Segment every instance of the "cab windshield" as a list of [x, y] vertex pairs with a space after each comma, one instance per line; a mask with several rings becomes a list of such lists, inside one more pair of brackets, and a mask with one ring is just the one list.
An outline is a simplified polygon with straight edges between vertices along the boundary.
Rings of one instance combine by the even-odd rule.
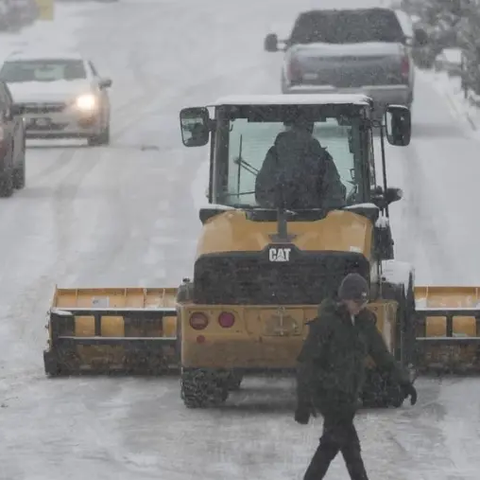
[[6, 61], [0, 71], [0, 79], [7, 83], [40, 82], [52, 82], [62, 80], [74, 80], [85, 79], [87, 76], [83, 62], [82, 60], [59, 59], [37, 59], [33, 60]]
[[[361, 158], [368, 149], [366, 145], [367, 137], [361, 135], [359, 109], [354, 114], [350, 105], [350, 111], [343, 111], [338, 107], [326, 109], [322, 107], [263, 106], [259, 107], [222, 107], [217, 114], [217, 138], [215, 144], [215, 161], [214, 196], [216, 202], [224, 205], [247, 208], [265, 207], [259, 200], [257, 177], [273, 145], [279, 145], [278, 139], [283, 137], [282, 132], [292, 132], [292, 124], [299, 115], [308, 117], [313, 125], [313, 131], [302, 138], [313, 139], [331, 155], [342, 194], [338, 199], [338, 188], [335, 189], [335, 198], [325, 199], [336, 208], [362, 201], [364, 189]], [[298, 184], [313, 185], [312, 179], [315, 175], [315, 165], [308, 171], [300, 173], [301, 158], [297, 151], [288, 151], [288, 136], [286, 146], [287, 170], [293, 173], [288, 173]], [[306, 208], [322, 208], [322, 205], [313, 205]], [[325, 189], [325, 195], [332, 194], [330, 189]], [[323, 162], [320, 156], [315, 162]]]

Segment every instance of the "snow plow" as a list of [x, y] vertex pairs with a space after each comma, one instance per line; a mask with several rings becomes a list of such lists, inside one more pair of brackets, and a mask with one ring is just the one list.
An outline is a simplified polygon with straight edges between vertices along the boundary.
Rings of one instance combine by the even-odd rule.
[[[392, 146], [404, 146], [410, 143], [411, 121], [409, 108], [390, 104], [381, 125], [372, 115], [372, 100], [363, 95], [292, 94], [227, 97], [205, 107], [184, 108], [180, 113], [182, 141], [186, 147], [210, 146], [210, 170], [207, 205], [198, 212], [203, 227], [198, 241], [192, 279], [187, 279], [177, 288], [154, 288], [56, 289], [48, 319], [49, 342], [43, 358], [48, 376], [118, 371], [149, 374], [180, 373], [181, 398], [188, 408], [200, 408], [225, 402], [231, 391], [239, 388], [245, 374], [288, 375], [295, 371], [296, 359], [308, 329], [306, 322], [317, 315], [317, 306], [326, 296], [334, 296], [343, 277], [350, 272], [360, 272], [369, 282], [372, 291], [368, 306], [377, 315], [377, 326], [391, 352], [415, 377], [417, 361], [425, 367], [439, 341], [429, 339], [441, 334], [436, 317], [443, 313], [450, 319], [455, 306], [463, 308], [449, 330], [471, 335], [476, 297], [472, 290], [450, 289], [447, 304], [441, 300], [445, 292], [434, 287], [414, 287], [414, 268], [395, 259], [389, 217], [389, 205], [403, 198], [401, 190], [387, 185], [385, 137]], [[270, 204], [258, 187], [266, 154], [282, 135], [301, 125], [313, 127], [310, 132], [330, 154], [341, 184], [334, 189], [325, 189], [325, 204], [300, 207], [288, 204], [277, 181]], [[365, 406], [400, 407], [405, 397], [398, 385], [392, 385], [370, 358], [366, 385], [362, 397]], [[377, 182], [372, 132], [379, 129], [382, 152], [382, 181]]]
[[100, 289], [64, 289], [56, 288], [51, 308], [48, 314], [49, 345], [44, 354], [45, 372], [51, 376], [55, 376], [85, 373], [139, 372], [146, 373], [165, 373], [177, 370], [179, 362], [178, 355], [176, 327], [175, 289], [110, 288]]
[[424, 286], [415, 288], [416, 308], [416, 367], [419, 372], [463, 373], [480, 371], [480, 287]]

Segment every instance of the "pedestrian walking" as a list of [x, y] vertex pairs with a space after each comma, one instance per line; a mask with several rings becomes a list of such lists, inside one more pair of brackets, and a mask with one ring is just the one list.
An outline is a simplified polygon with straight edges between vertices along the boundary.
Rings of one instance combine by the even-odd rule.
[[417, 399], [417, 394], [407, 372], [400, 366], [389, 352], [381, 335], [377, 328], [375, 314], [366, 308], [369, 297], [369, 289], [367, 281], [358, 274], [348, 274], [343, 280], [338, 291], [338, 299], [326, 299], [320, 304], [318, 316], [309, 323], [309, 332], [298, 358], [299, 364], [297, 375], [297, 407], [295, 413], [295, 421], [300, 424], [307, 424], [311, 416], [318, 412], [324, 417], [323, 432], [318, 447], [304, 476], [304, 480], [320, 480], [324, 478], [331, 463], [338, 453], [342, 453], [351, 480], [369, 480], [361, 454], [360, 442], [353, 421], [359, 406], [359, 399], [365, 378], [365, 360], [368, 355], [372, 357], [378, 367], [388, 372], [392, 381], [400, 385], [406, 398], [410, 397], [410, 401], [413, 406]]

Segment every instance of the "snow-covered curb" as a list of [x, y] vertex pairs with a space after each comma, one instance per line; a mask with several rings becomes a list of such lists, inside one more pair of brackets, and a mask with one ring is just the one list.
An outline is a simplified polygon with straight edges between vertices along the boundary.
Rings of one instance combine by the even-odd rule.
[[466, 119], [473, 130], [480, 130], [480, 97], [470, 93], [465, 99], [461, 86], [461, 81], [459, 77], [449, 77], [446, 72], [437, 72], [433, 71], [417, 70], [416, 74], [426, 83], [433, 86], [438, 93], [447, 101], [452, 112], [458, 119]]

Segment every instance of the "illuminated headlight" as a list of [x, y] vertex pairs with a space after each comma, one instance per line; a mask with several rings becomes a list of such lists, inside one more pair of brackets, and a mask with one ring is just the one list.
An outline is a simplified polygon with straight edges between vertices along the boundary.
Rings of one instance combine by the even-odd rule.
[[81, 110], [87, 111], [91, 111], [96, 109], [97, 107], [97, 100], [95, 96], [94, 95], [86, 94], [87, 95], [82, 95], [77, 98], [75, 102], [76, 107]]

